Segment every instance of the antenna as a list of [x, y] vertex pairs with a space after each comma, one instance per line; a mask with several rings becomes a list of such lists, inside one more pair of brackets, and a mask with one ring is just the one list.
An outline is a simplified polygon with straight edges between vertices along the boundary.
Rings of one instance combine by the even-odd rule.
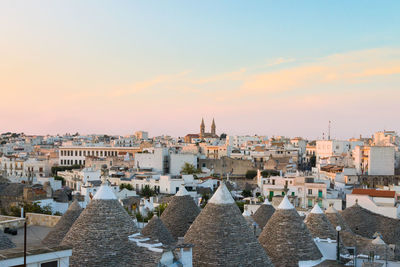
[[331, 122], [329, 119], [328, 128], [328, 140], [331, 140], [331, 136], [330, 132], [331, 130]]

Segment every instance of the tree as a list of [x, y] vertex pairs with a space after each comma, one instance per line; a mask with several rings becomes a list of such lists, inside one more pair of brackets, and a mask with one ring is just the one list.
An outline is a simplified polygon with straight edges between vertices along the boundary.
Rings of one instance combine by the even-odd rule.
[[273, 170], [263, 170], [261, 173], [262, 176], [266, 178], [271, 177], [269, 176], [273, 176], [280, 175], [279, 171]]
[[154, 210], [157, 215], [160, 216], [161, 216], [165, 209], [167, 208], [168, 204], [166, 203], [162, 203], [160, 204], [156, 207], [155, 208]]
[[255, 170], [248, 170], [246, 173], [246, 178], [249, 179], [253, 179], [256, 175], [257, 177], [257, 171]]
[[133, 189], [132, 185], [130, 184], [122, 183], [122, 185], [121, 183], [119, 187], [121, 191], [122, 190], [125, 188], [128, 190], [132, 191]]
[[252, 195], [251, 191], [249, 190], [243, 190], [241, 195], [244, 197], [251, 197]]
[[195, 166], [187, 162], [185, 162], [181, 170], [181, 173], [184, 174], [193, 174], [198, 173], [198, 171], [195, 167]]
[[226, 133], [222, 133], [220, 136], [220, 140], [225, 139], [226, 139], [227, 135]]
[[152, 189], [151, 189], [149, 185], [145, 185], [142, 190], [141, 189], [140, 195], [144, 197], [150, 197], [156, 195], [155, 191]]
[[315, 167], [316, 165], [316, 157], [317, 156], [313, 155], [310, 157], [310, 163], [311, 167]]
[[65, 186], [66, 182], [64, 178], [60, 176], [55, 175], [54, 178], [56, 180], [58, 180], [62, 182], [62, 186]]
[[236, 203], [242, 213], [244, 212], [244, 202], [238, 201], [236, 201]]

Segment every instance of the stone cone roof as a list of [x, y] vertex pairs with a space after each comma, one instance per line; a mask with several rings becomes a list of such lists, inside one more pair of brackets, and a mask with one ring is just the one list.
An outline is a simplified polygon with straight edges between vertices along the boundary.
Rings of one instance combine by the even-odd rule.
[[377, 245], [372, 242], [373, 240], [356, 234], [354, 233], [338, 211], [332, 207], [329, 207], [325, 212], [326, 216], [334, 228], [335, 229], [339, 224], [343, 230], [340, 232], [341, 242], [347, 247], [356, 247], [359, 254], [369, 255], [370, 251], [375, 251], [375, 254], [381, 256], [379, 257], [385, 258], [387, 254], [389, 259], [394, 259], [394, 252], [390, 251], [390, 249], [385, 245]]
[[332, 206], [330, 206], [325, 212], [325, 214], [327, 218], [334, 228], [335, 229], [338, 225], [341, 227], [342, 231], [345, 231], [352, 232], [350, 228], [347, 224], [346, 222], [337, 210]]
[[272, 266], [269, 258], [257, 240], [223, 182], [220, 186], [208, 203], [196, 219], [184, 237], [185, 243], [189, 243], [194, 244], [193, 253], [193, 267], [206, 266]]
[[400, 244], [400, 220], [384, 216], [370, 211], [357, 204], [347, 208], [340, 213], [353, 232], [360, 235], [371, 239], [374, 238], [374, 234], [377, 232], [381, 234], [384, 241], [388, 244]]
[[258, 224], [261, 229], [265, 228], [264, 227], [275, 211], [275, 208], [270, 204], [262, 204], [256, 211], [252, 216], [252, 217], [257, 224]]
[[[312, 211], [308, 214], [304, 221], [313, 238], [327, 239], [336, 240], [337, 238], [337, 232], [326, 216], [322, 211], [317, 203]], [[340, 241], [341, 254], [348, 254], [348, 252], [344, 245], [342, 241]]]
[[69, 207], [68, 209], [51, 231], [49, 232], [42, 242], [44, 245], [51, 246], [58, 246], [61, 242], [73, 224], [79, 216], [83, 210], [80, 206], [77, 200], [75, 200]]
[[165, 245], [170, 245], [174, 243], [175, 241], [173, 237], [164, 224], [158, 216], [154, 215], [153, 217], [148, 223], [142, 230], [141, 233], [142, 235], [157, 239]]
[[[135, 243], [128, 240], [128, 236], [134, 234], [137, 230], [131, 218], [121, 205], [116, 198], [111, 197], [110, 193], [111, 189], [106, 184], [101, 187], [108, 187], [102, 190], [100, 195], [95, 196], [77, 219], [68, 232], [61, 243], [61, 245], [67, 245], [72, 247], [72, 255], [70, 258], [70, 266], [132, 266], [133, 264], [139, 266], [156, 266], [159, 260], [156, 256], [145, 248], [139, 247]], [[104, 199], [100, 198], [104, 195]]]
[[281, 203], [268, 222], [265, 226], [259, 238], [260, 243], [264, 248], [275, 266], [298, 266], [299, 261], [320, 260], [322, 256], [306, 226], [297, 212], [285, 196]]
[[162, 214], [160, 218], [169, 231], [176, 240], [180, 237], [184, 236], [192, 223], [200, 212], [200, 210], [190, 195], [175, 195], [169, 202], [167, 207]]
[[16, 247], [15, 246], [15, 245], [3, 231], [0, 231], [0, 250], [8, 249]]
[[[336, 240], [337, 236], [336, 238], [337, 233], [335, 229], [323, 212], [321, 210], [318, 205], [317, 203], [312, 212], [308, 214], [304, 221], [313, 238], [317, 238], [325, 239], [329, 238], [333, 240]], [[317, 207], [319, 212], [313, 212], [316, 208]]]

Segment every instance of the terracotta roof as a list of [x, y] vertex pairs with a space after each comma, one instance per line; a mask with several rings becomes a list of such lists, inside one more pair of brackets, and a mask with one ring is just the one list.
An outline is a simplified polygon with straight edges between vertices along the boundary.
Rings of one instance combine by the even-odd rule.
[[353, 189], [352, 194], [367, 195], [373, 197], [383, 197], [394, 198], [396, 192], [394, 191], [385, 190], [367, 189]]

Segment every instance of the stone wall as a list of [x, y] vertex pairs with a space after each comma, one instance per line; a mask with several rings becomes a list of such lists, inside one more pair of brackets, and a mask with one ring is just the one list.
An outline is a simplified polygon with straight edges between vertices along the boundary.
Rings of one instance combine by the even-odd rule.
[[371, 188], [379, 186], [387, 186], [392, 184], [396, 185], [400, 185], [400, 175], [358, 175], [358, 180], [360, 184], [368, 184]]
[[61, 216], [48, 215], [44, 214], [32, 213], [26, 213], [26, 217], [27, 219], [28, 225], [34, 225], [50, 227], [54, 227], [57, 223], [61, 217]]
[[235, 159], [227, 157], [223, 157], [220, 159], [199, 159], [199, 167], [205, 167], [211, 170], [212, 168], [214, 171], [214, 173], [218, 174], [225, 173], [223, 174], [230, 173], [230, 177], [244, 177], [248, 170], [256, 170], [252, 161], [248, 160]]
[[24, 218], [14, 217], [10, 216], [6, 216], [0, 215], [0, 231], [3, 231], [5, 227], [14, 228], [20, 228], [24, 226]]

